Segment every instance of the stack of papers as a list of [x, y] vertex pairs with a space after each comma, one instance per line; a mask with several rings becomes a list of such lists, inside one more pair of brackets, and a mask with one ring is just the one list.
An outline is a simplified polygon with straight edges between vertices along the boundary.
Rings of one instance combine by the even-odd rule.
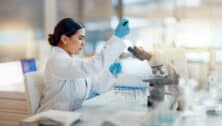
[[80, 120], [80, 113], [74, 112], [63, 111], [53, 110], [47, 110], [49, 111], [42, 112], [25, 119], [25, 120], [22, 121], [22, 126], [37, 126], [41, 124], [42, 125], [46, 124], [44, 125], [57, 126], [70, 126], [74, 124]]

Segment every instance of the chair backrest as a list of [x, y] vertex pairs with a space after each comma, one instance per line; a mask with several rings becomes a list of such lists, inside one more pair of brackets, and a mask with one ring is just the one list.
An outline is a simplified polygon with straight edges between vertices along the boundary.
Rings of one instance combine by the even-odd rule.
[[44, 81], [43, 80], [43, 73], [39, 71], [35, 72], [30, 72], [25, 74], [25, 86], [26, 94], [29, 110], [29, 111], [31, 114], [35, 114], [37, 110], [38, 109], [40, 104], [40, 100], [42, 96], [41, 93]]

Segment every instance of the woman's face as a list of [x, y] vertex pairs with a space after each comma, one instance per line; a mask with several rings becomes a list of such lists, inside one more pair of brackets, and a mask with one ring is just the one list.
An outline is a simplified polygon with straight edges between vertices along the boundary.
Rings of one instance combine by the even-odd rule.
[[65, 36], [66, 37], [64, 45], [64, 49], [71, 55], [79, 54], [79, 52], [83, 49], [85, 42], [85, 38], [86, 32], [84, 28], [80, 29], [73, 35], [69, 37]]

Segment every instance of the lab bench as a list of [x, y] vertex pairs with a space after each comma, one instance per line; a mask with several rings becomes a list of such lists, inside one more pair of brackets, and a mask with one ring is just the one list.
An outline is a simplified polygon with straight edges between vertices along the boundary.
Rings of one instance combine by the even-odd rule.
[[[125, 125], [130, 126], [152, 126], [156, 125], [161, 126], [191, 126], [189, 125], [198, 126], [221, 126], [222, 122], [222, 116], [206, 116], [206, 118], [202, 116], [195, 116], [184, 118], [181, 117], [182, 113], [175, 111], [169, 111], [166, 103], [161, 103], [158, 107], [154, 108], [148, 108], [146, 104], [146, 97], [140, 99], [134, 100], [129, 100], [122, 98], [114, 93], [114, 91], [111, 91], [96, 97], [89, 100], [85, 101], [80, 109], [75, 112], [81, 113], [81, 117], [80, 121], [75, 125], [78, 126], [121, 126]], [[160, 112], [162, 117], [157, 117], [158, 113], [160, 116]], [[164, 125], [164, 121], [166, 122]]]

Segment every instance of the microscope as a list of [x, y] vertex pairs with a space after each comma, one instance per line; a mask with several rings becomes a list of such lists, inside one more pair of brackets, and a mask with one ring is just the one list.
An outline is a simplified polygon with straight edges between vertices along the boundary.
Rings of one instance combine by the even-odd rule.
[[[147, 96], [147, 107], [154, 107], [160, 102], [164, 101], [164, 96], [167, 95], [171, 95], [173, 98], [172, 103], [170, 103], [170, 109], [172, 110], [176, 104], [177, 102], [178, 104], [177, 109], [178, 111], [183, 109], [183, 107], [180, 102], [179, 104], [180, 91], [178, 86], [179, 82], [179, 76], [176, 72], [176, 71], [172, 65], [167, 65], [166, 69], [167, 71], [168, 72], [164, 72], [162, 63], [161, 65], [152, 66], [152, 69], [153, 77], [142, 81], [147, 82], [150, 84], [150, 94], [151, 95]], [[128, 50], [134, 57], [139, 59], [140, 60], [145, 60], [150, 61], [150, 60], [152, 56], [150, 53], [145, 51], [142, 47], [139, 48], [135, 46], [133, 47], [129, 47]], [[168, 88], [168, 92], [165, 91], [165, 87], [167, 86]]]

